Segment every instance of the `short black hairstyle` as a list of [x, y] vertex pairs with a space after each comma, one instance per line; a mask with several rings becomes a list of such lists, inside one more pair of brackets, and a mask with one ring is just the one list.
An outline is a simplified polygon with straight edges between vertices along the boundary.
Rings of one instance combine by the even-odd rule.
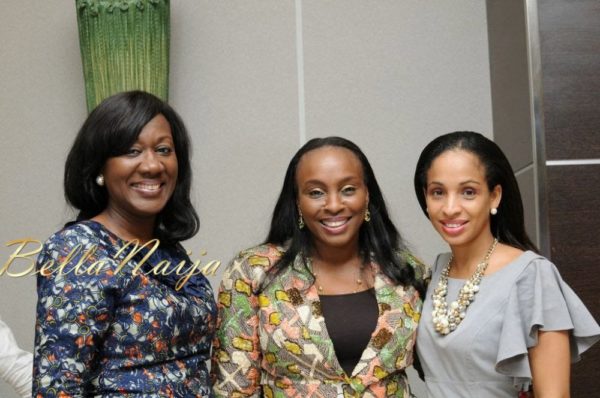
[[477, 132], [465, 131], [457, 131], [437, 137], [424, 148], [418, 160], [414, 176], [414, 189], [420, 205], [425, 215], [429, 218], [426, 209], [426, 199], [425, 195], [427, 184], [427, 173], [435, 159], [446, 151], [453, 150], [464, 150], [476, 156], [484, 167], [487, 186], [490, 192], [499, 184], [502, 189], [502, 196], [497, 214], [491, 217], [490, 225], [492, 234], [502, 243], [524, 250], [539, 251], [528, 236], [525, 229], [523, 205], [518, 184], [509, 161], [496, 143]]
[[415, 271], [399, 253], [406, 251], [406, 247], [398, 231], [389, 216], [383, 195], [377, 182], [372, 168], [366, 156], [356, 144], [344, 138], [333, 136], [311, 139], [298, 150], [289, 163], [284, 179], [283, 186], [273, 212], [270, 229], [265, 243], [289, 246], [286, 252], [273, 268], [276, 273], [292, 264], [298, 253], [306, 257], [312, 244], [312, 237], [308, 228], [300, 229], [298, 225], [299, 215], [297, 207], [298, 188], [296, 178], [297, 167], [304, 154], [325, 147], [343, 148], [352, 152], [358, 159], [362, 166], [364, 182], [369, 194], [368, 209], [371, 215], [371, 220], [362, 224], [359, 233], [359, 250], [364, 262], [368, 263], [374, 261], [379, 265], [383, 273], [395, 283], [407, 286], [413, 286], [421, 290], [421, 286], [415, 278]]
[[165, 243], [172, 244], [189, 238], [195, 235], [199, 228], [199, 218], [190, 200], [192, 174], [190, 162], [191, 150], [190, 138], [180, 117], [170, 105], [153, 95], [142, 91], [129, 91], [116, 94], [105, 99], [90, 113], [78, 133], [67, 157], [64, 174], [64, 191], [67, 202], [79, 210], [77, 221], [91, 218], [102, 212], [108, 205], [108, 193], [105, 187], [99, 186], [94, 182], [109, 158], [122, 155], [134, 144], [145, 125], [157, 115], [162, 114], [170, 125], [178, 164], [178, 177], [174, 192], [162, 211], [157, 215], [154, 236]]

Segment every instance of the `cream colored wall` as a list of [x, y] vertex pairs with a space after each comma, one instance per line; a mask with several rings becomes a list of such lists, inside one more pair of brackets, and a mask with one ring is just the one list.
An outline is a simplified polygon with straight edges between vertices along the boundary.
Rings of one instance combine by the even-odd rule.
[[[304, 140], [319, 136], [339, 134], [355, 141], [369, 157], [397, 224], [415, 252], [429, 263], [444, 246], [420, 211], [412, 190], [412, 175], [419, 152], [434, 136], [460, 128], [491, 133], [492, 125], [485, 2], [338, 0], [307, 0], [215, 1], [172, 1], [171, 103], [181, 114], [194, 140], [195, 202], [201, 218], [201, 233], [184, 245], [199, 259], [202, 248], [209, 252], [203, 259], [227, 262], [238, 250], [258, 243], [265, 237], [271, 212], [289, 159]], [[32, 2], [5, 0], [0, 18], [0, 128], [3, 140], [0, 204], [0, 264], [6, 261], [13, 249], [3, 245], [10, 240], [26, 237], [44, 240], [73, 215], [64, 203], [61, 184], [65, 155], [86, 113], [74, 2], [70, 1]], [[1, 277], [0, 282], [0, 316], [12, 327], [21, 346], [32, 349], [36, 294], [34, 277], [15, 278]], [[6, 386], [0, 384], [0, 397], [14, 396]], [[210, 280], [217, 286], [220, 273]]]

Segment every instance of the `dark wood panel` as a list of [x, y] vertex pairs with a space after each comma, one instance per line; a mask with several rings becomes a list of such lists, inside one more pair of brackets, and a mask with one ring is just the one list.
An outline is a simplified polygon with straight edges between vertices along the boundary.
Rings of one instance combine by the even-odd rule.
[[600, 158], [600, 0], [538, 0], [539, 7], [544, 113], [547, 159]]
[[[549, 204], [551, 259], [557, 265], [563, 278], [579, 296], [598, 322], [600, 318], [600, 165], [591, 165], [587, 166], [547, 167], [547, 177]], [[600, 396], [600, 381], [597, 368], [600, 361], [600, 344], [596, 345], [583, 355], [583, 360], [573, 366], [572, 379], [572, 397], [596, 397]]]

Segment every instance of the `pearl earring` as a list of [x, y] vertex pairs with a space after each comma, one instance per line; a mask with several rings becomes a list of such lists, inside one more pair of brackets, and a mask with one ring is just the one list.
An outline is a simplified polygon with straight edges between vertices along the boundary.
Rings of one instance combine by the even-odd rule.
[[496, 215], [498, 212], [497, 208], [494, 207], [493, 209], [492, 207], [490, 211], [491, 215]]
[[104, 176], [101, 174], [97, 176], [95, 180], [96, 184], [100, 186], [104, 186], [105, 183]]

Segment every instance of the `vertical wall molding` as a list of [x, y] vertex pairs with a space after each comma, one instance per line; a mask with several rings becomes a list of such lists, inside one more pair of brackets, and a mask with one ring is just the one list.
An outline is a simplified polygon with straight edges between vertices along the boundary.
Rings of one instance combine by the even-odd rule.
[[531, 110], [533, 149], [534, 171], [536, 203], [537, 237], [537, 244], [542, 254], [550, 258], [550, 245], [547, 190], [545, 139], [543, 109], [543, 93], [541, 67], [540, 40], [538, 6], [538, 0], [525, 0], [526, 29], [527, 37]]
[[302, 26], [303, 22], [302, 13], [302, 0], [295, 0], [296, 34], [296, 47], [297, 69], [298, 99], [298, 110], [299, 132], [299, 143], [301, 147], [306, 141], [306, 128], [305, 105], [305, 95], [304, 72], [304, 60], [303, 37], [303, 31]]

